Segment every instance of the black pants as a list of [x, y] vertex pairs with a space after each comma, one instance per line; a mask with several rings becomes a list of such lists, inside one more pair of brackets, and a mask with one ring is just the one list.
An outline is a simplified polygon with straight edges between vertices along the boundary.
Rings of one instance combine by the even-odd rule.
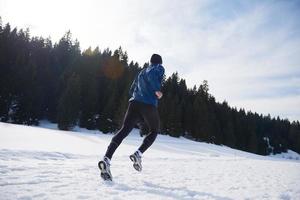
[[156, 107], [152, 105], [147, 104], [140, 102], [134, 101], [130, 101], [129, 104], [123, 123], [123, 124], [121, 128], [112, 139], [110, 144], [107, 149], [105, 156], [111, 159], [115, 151], [121, 143], [125, 137], [127, 137], [136, 124], [140, 119], [144, 120], [148, 127], [149, 132], [145, 138], [144, 139], [142, 145], [137, 149], [143, 153], [152, 145], [156, 138], [158, 133], [160, 124], [158, 111]]

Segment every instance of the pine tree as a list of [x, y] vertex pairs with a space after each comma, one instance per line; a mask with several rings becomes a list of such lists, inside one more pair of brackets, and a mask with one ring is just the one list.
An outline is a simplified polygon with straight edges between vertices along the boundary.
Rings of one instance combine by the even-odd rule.
[[80, 118], [79, 122], [80, 126], [89, 129], [94, 129], [96, 128], [98, 113], [97, 115], [98, 110], [99, 92], [97, 77], [97, 73], [100, 63], [99, 57], [100, 53], [98, 48], [92, 50], [89, 48], [85, 51], [84, 51], [80, 61], [78, 65], [78, 73], [80, 77], [81, 96], [80, 105]]
[[72, 74], [67, 83], [67, 85], [59, 101], [58, 116], [58, 125], [59, 129], [65, 130], [69, 130], [73, 128], [77, 123], [79, 114], [80, 102], [80, 80], [78, 75], [74, 74]]

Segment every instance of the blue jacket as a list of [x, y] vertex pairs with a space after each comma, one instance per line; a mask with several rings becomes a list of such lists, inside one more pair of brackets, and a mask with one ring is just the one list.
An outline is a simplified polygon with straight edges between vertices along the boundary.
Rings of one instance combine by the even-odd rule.
[[131, 101], [136, 100], [144, 103], [149, 104], [156, 106], [158, 105], [158, 99], [156, 95], [155, 94], [156, 91], [160, 91], [163, 77], [165, 71], [162, 65], [158, 64], [157, 65], [151, 64], [151, 65], [139, 72], [139, 73], [133, 82], [130, 89], [129, 94], [132, 97], [128, 100]]

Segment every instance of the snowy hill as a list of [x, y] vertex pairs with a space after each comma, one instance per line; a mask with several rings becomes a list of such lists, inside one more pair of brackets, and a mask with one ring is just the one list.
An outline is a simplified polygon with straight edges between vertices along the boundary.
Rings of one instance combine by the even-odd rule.
[[55, 130], [56, 126], [52, 124], [42, 123], [43, 126], [50, 129], [0, 123], [0, 199], [104, 199], [215, 199], [219, 200], [234, 199], [300, 199], [300, 167], [299, 154], [291, 152], [284, 157], [299, 159], [293, 160], [268, 156], [259, 156], [225, 147], [191, 141], [183, 138], [178, 139], [160, 135], [151, 149], [144, 154], [143, 161], [143, 172], [139, 173], [134, 170], [128, 157], [142, 141], [135, 129], [116, 152], [113, 159], [111, 168], [114, 178], [113, 182], [103, 182], [100, 178], [97, 163], [104, 153], [112, 135], [101, 134], [97, 131], [90, 131], [78, 128], [75, 133]]

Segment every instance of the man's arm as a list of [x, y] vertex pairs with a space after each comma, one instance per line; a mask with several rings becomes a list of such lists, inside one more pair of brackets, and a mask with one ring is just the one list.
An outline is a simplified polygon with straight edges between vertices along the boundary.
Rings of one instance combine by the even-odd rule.
[[150, 75], [150, 80], [151, 78], [150, 83], [152, 88], [155, 93], [155, 95], [159, 98], [161, 98], [162, 97], [161, 86], [163, 78], [164, 72], [165, 72], [163, 67], [162, 66], [158, 66], [160, 67], [156, 67], [158, 68], [154, 70], [153, 71]]

